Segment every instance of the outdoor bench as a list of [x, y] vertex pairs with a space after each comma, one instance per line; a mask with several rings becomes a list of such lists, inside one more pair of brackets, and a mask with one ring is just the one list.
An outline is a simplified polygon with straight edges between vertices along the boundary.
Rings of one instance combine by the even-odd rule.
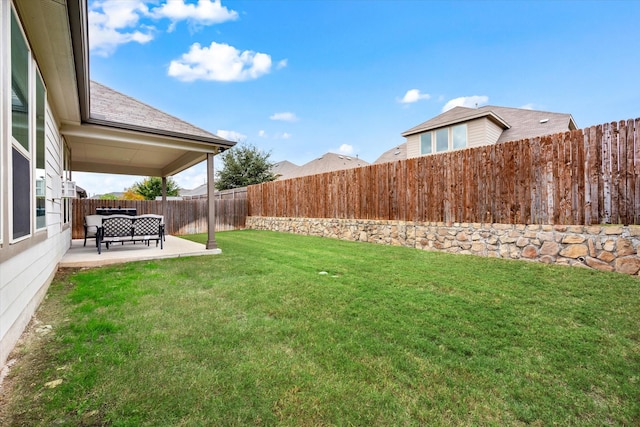
[[160, 243], [161, 250], [163, 249], [164, 229], [163, 218], [159, 215], [144, 215], [136, 216], [116, 215], [102, 216], [102, 222], [97, 231], [96, 242], [99, 254], [101, 254], [101, 247], [104, 242], [108, 250], [111, 243], [120, 243], [142, 241], [148, 245], [151, 240], [156, 240], [156, 246]]

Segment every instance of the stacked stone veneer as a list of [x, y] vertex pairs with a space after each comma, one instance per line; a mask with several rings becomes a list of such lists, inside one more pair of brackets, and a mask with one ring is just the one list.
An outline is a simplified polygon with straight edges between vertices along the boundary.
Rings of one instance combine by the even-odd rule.
[[638, 276], [640, 269], [640, 257], [637, 252], [640, 245], [640, 226], [581, 226], [492, 224], [470, 223], [443, 223], [437, 222], [421, 223], [394, 221], [343, 219], [282, 218], [273, 217], [247, 217], [246, 228], [320, 236], [346, 240], [405, 246], [426, 250], [436, 250], [458, 254], [468, 254], [498, 258], [517, 259], [584, 267], [605, 271], [614, 271]]

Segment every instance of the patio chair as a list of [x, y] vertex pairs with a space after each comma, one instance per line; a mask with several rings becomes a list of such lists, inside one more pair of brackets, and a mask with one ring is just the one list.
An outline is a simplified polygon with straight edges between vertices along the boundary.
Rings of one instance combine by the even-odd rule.
[[148, 246], [150, 241], [155, 239], [157, 247], [160, 242], [161, 249], [163, 249], [163, 228], [161, 222], [161, 217], [154, 215], [144, 215], [135, 217], [133, 224], [132, 241], [141, 241]]
[[165, 232], [165, 226], [164, 217], [163, 215], [155, 214], [145, 214], [140, 216], [140, 217], [144, 217], [159, 218], [160, 220], [160, 233], [162, 237], [163, 241], [166, 241]]
[[96, 246], [97, 244], [97, 239], [98, 229], [102, 224], [102, 215], [86, 215], [84, 221], [84, 246], [86, 246], [87, 239], [90, 238], [96, 239]]
[[133, 226], [134, 218], [130, 216], [113, 215], [102, 217], [102, 223], [98, 231], [97, 242], [98, 254], [101, 254], [101, 248], [103, 241], [105, 244], [107, 249], [109, 249], [109, 244], [118, 242], [124, 244], [124, 242], [129, 242], [133, 241]]

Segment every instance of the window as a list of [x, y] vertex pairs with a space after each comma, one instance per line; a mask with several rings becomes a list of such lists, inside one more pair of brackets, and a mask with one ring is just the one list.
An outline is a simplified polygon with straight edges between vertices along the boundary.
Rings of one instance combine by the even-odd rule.
[[29, 150], [29, 64], [29, 53], [26, 42], [14, 13], [11, 13], [11, 81], [12, 129], [12, 136], [25, 150]]
[[30, 215], [26, 215], [25, 212], [30, 212], [30, 193], [29, 189], [30, 185], [30, 167], [29, 160], [26, 158], [14, 147], [12, 150], [12, 180], [13, 208], [12, 212], [13, 216], [13, 239], [15, 240], [30, 234]]
[[46, 181], [45, 158], [45, 90], [41, 75], [36, 72], [35, 99], [35, 110], [36, 114], [35, 121], [35, 161], [36, 165], [35, 184], [36, 201], [35, 206], [36, 229], [41, 229], [46, 227]]
[[445, 128], [427, 132], [420, 135], [420, 151], [421, 155], [430, 154], [436, 152], [442, 152], [460, 149], [467, 147], [467, 124], [463, 124]]
[[435, 131], [436, 143], [436, 152], [448, 151], [449, 147], [448, 141], [449, 137], [449, 129], [445, 128], [441, 129]]
[[12, 238], [15, 240], [29, 235], [31, 231], [31, 204], [31, 178], [29, 124], [29, 71], [30, 53], [15, 14], [12, 10], [11, 19], [11, 95], [12, 117], [11, 121], [12, 133], [12, 154], [11, 158], [12, 196]]
[[452, 142], [452, 149], [461, 149], [467, 147], [466, 123], [462, 125], [458, 125], [451, 128]]
[[11, 191], [9, 199], [11, 216], [10, 223], [12, 240], [18, 240], [29, 236], [35, 230], [46, 228], [46, 136], [45, 127], [46, 105], [46, 89], [41, 75], [33, 58], [16, 12], [11, 8], [10, 24], [11, 70], [11, 134], [10, 173], [11, 181], [9, 186]]
[[[63, 163], [64, 172], [63, 181], [67, 181], [71, 180], [71, 153], [69, 148], [65, 142], [64, 146]], [[64, 224], [71, 222], [72, 199], [68, 198], [62, 199], [64, 214], [63, 220]]]
[[429, 132], [420, 135], [420, 153], [423, 155], [427, 154], [431, 154], [433, 152], [432, 147], [432, 136], [431, 132]]

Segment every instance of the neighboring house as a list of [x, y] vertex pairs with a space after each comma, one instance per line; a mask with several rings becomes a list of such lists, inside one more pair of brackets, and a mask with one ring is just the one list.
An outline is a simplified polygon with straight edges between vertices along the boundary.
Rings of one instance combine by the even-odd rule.
[[558, 133], [578, 129], [570, 114], [547, 112], [533, 110], [492, 106], [485, 106], [477, 108], [456, 107], [404, 132], [402, 136], [406, 138], [406, 156], [409, 158], [448, 151], [517, 140]]
[[275, 163], [271, 169], [271, 172], [275, 175], [277, 180], [289, 178], [295, 176], [300, 166], [297, 165], [289, 161], [286, 160]]
[[385, 152], [379, 157], [374, 161], [374, 164], [385, 163], [401, 160], [407, 159], [407, 143], [403, 143]]
[[[223, 139], [103, 86], [89, 82], [87, 0], [1, 0], [0, 5], [0, 355], [1, 367], [44, 296], [61, 259], [71, 244], [71, 203], [75, 194], [71, 172], [77, 171], [168, 177], [206, 159], [212, 175], [214, 155], [236, 144]], [[212, 225], [206, 248], [216, 248]], [[213, 181], [209, 179], [209, 189], [213, 194]]]
[[369, 163], [357, 157], [355, 157], [328, 152], [321, 156], [293, 170], [287, 178], [292, 178], [318, 174], [359, 167], [369, 165]]
[[184, 200], [195, 198], [199, 198], [206, 197], [207, 193], [207, 184], [205, 183], [193, 189], [179, 189], [179, 196]]
[[[190, 190], [186, 189], [181, 189], [179, 192], [179, 196], [175, 199], [185, 200], [200, 199], [204, 199], [208, 198], [207, 187], [207, 183]], [[241, 187], [237, 188], [219, 191], [215, 189], [214, 195], [216, 200], [225, 199], [229, 199], [246, 198], [246, 187]]]

